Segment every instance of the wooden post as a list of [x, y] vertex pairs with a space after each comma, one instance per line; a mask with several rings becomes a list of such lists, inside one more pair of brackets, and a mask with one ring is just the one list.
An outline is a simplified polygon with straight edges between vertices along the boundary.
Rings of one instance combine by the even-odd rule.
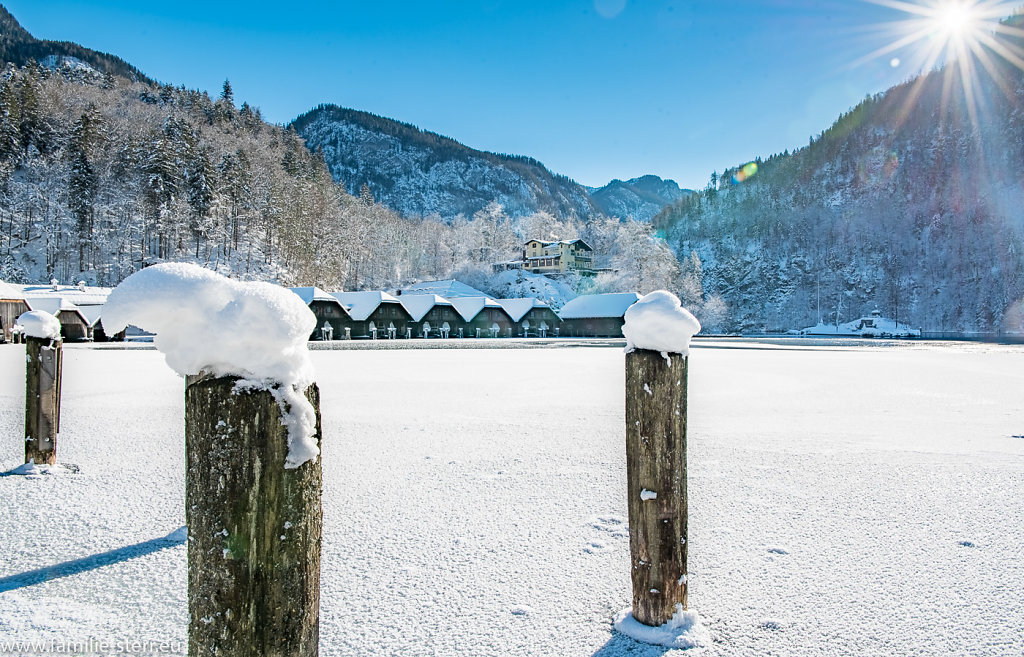
[[26, 352], [26, 404], [25, 427], [25, 463], [32, 462], [38, 465], [55, 465], [57, 435], [59, 431], [62, 361], [62, 341], [25, 336]]
[[637, 350], [626, 355], [626, 428], [627, 480], [634, 618], [645, 625], [660, 626], [672, 618], [678, 604], [687, 607], [687, 532], [686, 413], [687, 359], [679, 354], [664, 355], [655, 351]]
[[[321, 498], [321, 463], [319, 457], [291, 470], [285, 468], [289, 439], [277, 401], [269, 390], [235, 391], [236, 377], [216, 378], [198, 375], [186, 379], [186, 516], [189, 534], [188, 551], [189, 654], [228, 657], [313, 657], [318, 656], [320, 564], [322, 519]], [[319, 389], [313, 383], [305, 393], [316, 411], [316, 443], [320, 443]]]

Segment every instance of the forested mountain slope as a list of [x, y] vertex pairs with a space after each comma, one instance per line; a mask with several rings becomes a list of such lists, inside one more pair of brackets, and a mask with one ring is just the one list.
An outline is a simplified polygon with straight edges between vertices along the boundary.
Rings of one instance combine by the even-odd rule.
[[119, 76], [132, 80], [153, 82], [136, 68], [118, 57], [86, 48], [72, 42], [39, 40], [28, 33], [4, 7], [0, 5], [0, 64], [12, 63], [18, 66], [24, 66], [32, 60], [54, 64], [58, 64], [70, 58], [81, 62], [102, 73]]
[[585, 218], [601, 214], [583, 187], [566, 177], [554, 174], [533, 158], [478, 151], [451, 139], [410, 125], [364, 112], [331, 105], [322, 105], [295, 119], [291, 125], [313, 150], [321, 150], [332, 175], [354, 193], [365, 185], [376, 200], [406, 216], [437, 215], [448, 221], [460, 214], [468, 218], [493, 202], [500, 204], [511, 217], [520, 217], [542, 211], [558, 216]]
[[972, 76], [974, 104], [965, 93], [958, 64], [953, 64], [863, 101], [804, 148], [716, 175], [706, 189], [671, 206], [653, 220], [680, 256], [699, 255], [704, 293], [719, 293], [730, 308], [731, 328], [749, 330], [799, 328], [818, 321], [844, 321], [875, 309], [929, 331], [1021, 331], [1020, 301], [1024, 295], [1024, 186], [1020, 173], [1024, 147], [1024, 73], [1000, 59], [990, 74], [975, 62]]

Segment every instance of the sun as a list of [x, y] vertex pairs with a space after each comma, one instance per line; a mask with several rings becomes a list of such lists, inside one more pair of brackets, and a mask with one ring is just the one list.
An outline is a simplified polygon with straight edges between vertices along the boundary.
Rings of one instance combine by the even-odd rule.
[[942, 6], [937, 7], [932, 19], [937, 29], [949, 38], [960, 38], [970, 33], [974, 28], [975, 24], [980, 17], [977, 5], [970, 6], [965, 3], [951, 1]]
[[937, 66], [967, 57], [978, 59], [983, 66], [990, 62], [993, 54], [1024, 68], [1024, 59], [1020, 50], [995, 37], [999, 34], [1012, 34], [1019, 37], [1024, 35], [1019, 29], [1003, 24], [1002, 20], [1014, 14], [1020, 4], [1018, 1], [992, 0], [867, 0], [865, 1], [901, 12], [902, 18], [882, 26], [881, 31], [893, 34], [893, 41], [867, 56], [864, 61], [899, 51], [908, 55], [905, 59], [914, 63], [925, 71]]
[[[998, 65], [1003, 60], [1024, 71], [1024, 31], [1014, 25], [1018, 22], [1004, 20], [1019, 13], [1023, 0], [864, 0], [899, 12], [900, 18], [876, 27], [879, 36], [890, 36], [892, 41], [854, 63], [856, 65], [895, 55], [889, 62], [893, 68], [904, 65], [912, 71], [924, 73], [941, 68], [944, 72], [945, 102], [956, 88], [961, 93], [972, 121], [978, 125], [979, 99], [978, 95], [980, 76], [986, 74], [994, 78], [1004, 93], [1011, 93], [1005, 80], [1005, 68]], [[912, 104], [926, 77], [920, 77], [906, 102]]]

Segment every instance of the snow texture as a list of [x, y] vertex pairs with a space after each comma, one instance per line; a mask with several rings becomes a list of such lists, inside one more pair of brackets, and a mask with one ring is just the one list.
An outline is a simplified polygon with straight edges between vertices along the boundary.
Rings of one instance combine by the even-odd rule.
[[672, 293], [660, 290], [648, 294], [627, 309], [624, 316], [625, 321], [622, 330], [627, 342], [626, 351], [630, 352], [639, 349], [687, 355], [691, 339], [701, 328], [699, 321], [687, 310], [681, 306], [680, 300]]
[[60, 340], [61, 334], [61, 325], [55, 316], [43, 310], [34, 310], [22, 313], [14, 324], [23, 335], [40, 339]]
[[485, 293], [464, 283], [454, 279], [449, 280], [431, 281], [425, 281], [411, 285], [402, 289], [402, 294], [434, 294], [447, 299], [452, 300], [462, 297], [482, 297], [487, 295]]
[[[690, 371], [688, 597], [713, 641], [686, 652], [637, 642], [612, 628], [614, 614], [631, 603], [631, 583], [624, 454], [624, 357], [620, 345], [576, 348], [313, 351], [323, 406], [323, 521], [320, 656], [487, 657], [702, 657], [890, 655], [1001, 657], [1024, 655], [1024, 563], [1022, 559], [1024, 447], [1023, 349], [989, 344], [892, 343], [791, 339], [781, 342], [701, 339], [692, 344], [703, 365]], [[186, 545], [164, 539], [184, 524], [185, 452], [181, 381], [151, 348], [78, 344], [65, 346], [60, 460], [81, 466], [79, 475], [43, 477], [0, 476], [0, 640], [96, 639], [187, 640]], [[23, 349], [0, 344], [0, 395], [0, 474], [21, 464], [24, 415]], [[537, 372], [571, 372], [573, 377], [539, 376]], [[33, 501], [46, 500], [45, 521]], [[788, 556], [765, 551], [783, 546]]]
[[203, 372], [219, 377], [240, 376], [242, 387], [267, 389], [274, 394], [282, 410], [282, 424], [288, 427], [289, 450], [285, 467], [295, 468], [319, 454], [315, 441], [315, 411], [304, 395], [305, 389], [313, 382], [314, 374], [307, 347], [308, 337], [315, 327], [316, 318], [300, 297], [285, 288], [262, 282], [237, 282], [193, 264], [167, 263], [143, 269], [123, 281], [110, 295], [103, 311], [105, 327], [113, 334], [132, 325], [155, 334], [154, 345], [164, 354], [167, 364], [180, 375], [194, 375]]
[[695, 648], [709, 644], [711, 640], [709, 631], [701, 624], [699, 614], [694, 610], [684, 610], [681, 604], [676, 604], [676, 611], [671, 619], [663, 625], [656, 627], [645, 625], [636, 620], [629, 609], [624, 610], [617, 615], [614, 621], [614, 628], [619, 632], [637, 641], [663, 647], [683, 649]]
[[641, 501], [648, 501], [657, 499], [658, 493], [647, 489], [642, 489], [640, 495]]
[[582, 295], [567, 302], [558, 313], [561, 319], [607, 318], [622, 317], [628, 308], [640, 299], [640, 295], [633, 293], [608, 293], [610, 294]]

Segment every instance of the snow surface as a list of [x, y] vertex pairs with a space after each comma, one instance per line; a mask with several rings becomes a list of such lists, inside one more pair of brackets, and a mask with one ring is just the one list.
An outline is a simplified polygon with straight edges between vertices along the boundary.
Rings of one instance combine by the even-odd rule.
[[13, 285], [0, 281], [0, 300], [23, 300], [25, 297], [23, 292], [18, 288]]
[[561, 319], [605, 318], [622, 317], [628, 308], [640, 299], [640, 295], [633, 293], [608, 293], [610, 294], [582, 295], [567, 302], [558, 313]]
[[[689, 375], [689, 601], [713, 641], [684, 652], [638, 643], [611, 628], [615, 614], [631, 603], [624, 453], [624, 357], [621, 346], [553, 349], [313, 351], [323, 409], [323, 545], [320, 654], [326, 657], [383, 655], [617, 657], [912, 655], [1024, 655], [1024, 570], [1020, 538], [1024, 533], [1024, 439], [1024, 347], [916, 342], [889, 347], [795, 340], [782, 347], [762, 342], [696, 340]], [[187, 630], [185, 544], [167, 538], [184, 523], [183, 385], [154, 350], [101, 348], [86, 344], [65, 346], [60, 461], [80, 465], [80, 474], [56, 477], [0, 476], [0, 640], [133, 638], [184, 642]], [[0, 474], [21, 464], [24, 414], [23, 348], [0, 344], [0, 400]]]
[[15, 322], [15, 326], [25, 336], [41, 339], [59, 340], [61, 336], [61, 326], [59, 321], [54, 315], [42, 310], [33, 310], [21, 314]]
[[686, 309], [682, 307], [679, 299], [672, 293], [661, 290], [648, 293], [625, 311], [622, 332], [627, 342], [626, 351], [630, 352], [639, 349], [687, 355], [692, 337], [701, 330], [700, 322]]
[[485, 293], [464, 283], [454, 279], [449, 280], [429, 281], [425, 281], [411, 285], [402, 289], [402, 295], [409, 294], [433, 294], [451, 300], [462, 297], [478, 297], [487, 296]]
[[286, 467], [297, 467], [318, 454], [315, 438], [315, 412], [303, 393], [315, 379], [306, 341], [316, 325], [316, 317], [299, 297], [285, 288], [262, 282], [238, 282], [193, 264], [166, 263], [144, 269], [127, 278], [110, 295], [103, 311], [105, 326], [110, 333], [116, 333], [132, 325], [155, 334], [154, 345], [164, 354], [167, 364], [180, 375], [193, 375], [202, 372], [216, 376], [238, 376], [241, 388], [270, 390], [278, 401], [283, 413], [282, 422], [289, 430], [289, 450]]
[[701, 624], [699, 613], [693, 610], [683, 610], [681, 604], [676, 604], [676, 611], [671, 619], [662, 626], [653, 627], [642, 624], [633, 617], [629, 608], [616, 615], [613, 625], [616, 630], [633, 639], [649, 644], [671, 648], [689, 649], [711, 644], [711, 638], [707, 629]]

